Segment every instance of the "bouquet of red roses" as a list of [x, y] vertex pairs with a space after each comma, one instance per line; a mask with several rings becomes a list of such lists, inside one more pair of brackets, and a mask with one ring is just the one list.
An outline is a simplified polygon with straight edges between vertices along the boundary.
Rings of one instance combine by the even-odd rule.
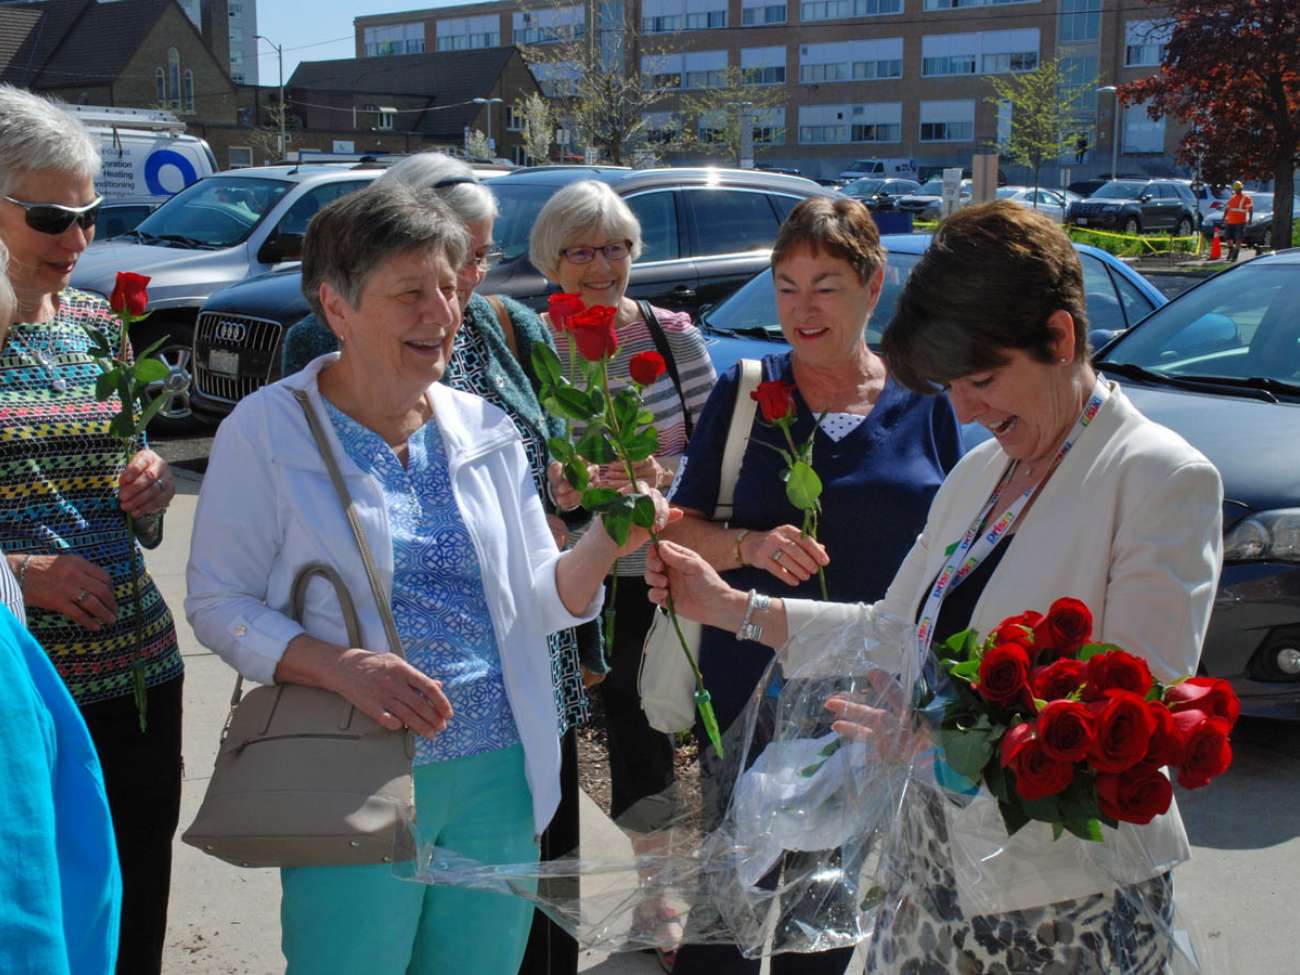
[[1053, 603], [1046, 616], [1031, 610], [1005, 620], [982, 640], [974, 629], [963, 630], [931, 650], [939, 666], [950, 678], [929, 704], [942, 713], [933, 731], [945, 764], [974, 784], [982, 781], [996, 799], [1010, 835], [1033, 819], [1051, 824], [1056, 839], [1066, 830], [1084, 839], [1102, 842], [1101, 824], [1116, 828], [1119, 822], [1145, 824], [1170, 808], [1173, 785], [1161, 769], [1168, 766], [1184, 788], [1201, 788], [1230, 767], [1232, 756], [1229, 736], [1240, 712], [1239, 700], [1225, 680], [1192, 676], [1166, 686], [1153, 677], [1145, 661], [1112, 644], [1093, 643], [1091, 611], [1078, 599], [1062, 598]]

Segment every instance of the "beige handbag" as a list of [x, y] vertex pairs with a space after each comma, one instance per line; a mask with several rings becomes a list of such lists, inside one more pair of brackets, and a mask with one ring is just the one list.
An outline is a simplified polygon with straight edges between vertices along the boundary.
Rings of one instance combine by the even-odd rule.
[[[660, 609], [655, 612], [644, 642], [637, 686], [642, 708], [651, 727], [665, 733], [673, 734], [691, 729], [695, 720], [694, 675], [667, 613]], [[718, 498], [712, 517], [714, 521], [727, 522], [731, 518], [736, 484], [749, 440], [757, 405], [749, 394], [757, 388], [761, 380], [761, 361], [741, 359], [740, 381], [728, 431], [721, 467]], [[678, 617], [683, 634], [698, 660], [701, 624]]]
[[[389, 863], [399, 842], [405, 850], [415, 814], [411, 767], [415, 744], [411, 732], [390, 732], [335, 693], [297, 684], [261, 685], [241, 698], [242, 676], [237, 679], [214, 770], [198, 814], [182, 838], [184, 842], [232, 864], [245, 867], [330, 866]], [[350, 497], [318, 419], [304, 392], [296, 392], [352, 528], [392, 653], [404, 656], [392, 613]], [[313, 563], [299, 570], [291, 591], [292, 617], [301, 622], [308, 583], [316, 576], [327, 580], [336, 591], [351, 647], [363, 646], [355, 604], [337, 570], [323, 563]]]

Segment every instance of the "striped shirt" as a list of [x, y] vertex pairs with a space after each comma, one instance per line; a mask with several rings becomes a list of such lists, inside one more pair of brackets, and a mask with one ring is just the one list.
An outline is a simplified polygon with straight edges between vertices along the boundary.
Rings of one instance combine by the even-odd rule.
[[[697, 421], [716, 380], [716, 374], [702, 335], [692, 323], [689, 314], [654, 308], [655, 315], [665, 335], [682, 384], [682, 390], [693, 421]], [[666, 373], [644, 392], [644, 406], [653, 414], [659, 440], [659, 450], [656, 455], [660, 463], [674, 468], [685, 451], [688, 441], [681, 399], [670, 376]], [[618, 349], [609, 368], [611, 392], [615, 394], [630, 383], [628, 362], [638, 353], [658, 350], [645, 320], [638, 319], [618, 328]], [[641, 577], [645, 570], [645, 549], [617, 561], [616, 575]], [[555, 333], [556, 349], [564, 369], [569, 371], [570, 355], [568, 333]], [[580, 372], [582, 361], [575, 348], [573, 356], [574, 371], [567, 374], [570, 381], [584, 387], [585, 381]], [[584, 433], [584, 424], [571, 423], [571, 435], [575, 443]]]

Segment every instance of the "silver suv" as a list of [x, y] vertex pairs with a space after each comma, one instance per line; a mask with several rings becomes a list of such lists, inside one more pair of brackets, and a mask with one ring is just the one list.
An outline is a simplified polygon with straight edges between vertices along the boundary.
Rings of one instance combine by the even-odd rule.
[[334, 199], [367, 185], [383, 171], [382, 167], [362, 165], [301, 165], [236, 169], [208, 176], [173, 196], [129, 233], [92, 245], [79, 261], [71, 281], [73, 287], [110, 295], [119, 270], [149, 275], [150, 317], [133, 327], [132, 344], [140, 349], [167, 335], [162, 355], [186, 389], [154, 420], [154, 429], [172, 431], [188, 428], [193, 418], [189, 396], [196, 315], [207, 296], [225, 286], [276, 267], [299, 262], [307, 223], [316, 212]]

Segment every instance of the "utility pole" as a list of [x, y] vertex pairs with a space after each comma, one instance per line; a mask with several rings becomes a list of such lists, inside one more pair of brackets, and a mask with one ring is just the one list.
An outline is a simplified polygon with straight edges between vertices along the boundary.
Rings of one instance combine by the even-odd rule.
[[1110, 178], [1113, 180], [1118, 178], [1117, 169], [1117, 162], [1119, 147], [1120, 106], [1117, 87], [1113, 85], [1097, 87], [1096, 93], [1108, 92], [1114, 94], [1112, 137], [1112, 148], [1111, 159], [1112, 163]]
[[497, 150], [492, 135], [492, 105], [503, 103], [503, 99], [498, 97], [488, 98], [480, 97], [472, 98], [472, 103], [484, 105], [486, 109], [487, 120], [486, 129], [486, 135], [488, 143], [494, 154]]
[[264, 35], [258, 34], [254, 38], [266, 41], [276, 52], [278, 57], [279, 91], [279, 156], [281, 161], [285, 158], [287, 145], [286, 134], [286, 120], [284, 90], [283, 61], [283, 46], [276, 44]]

